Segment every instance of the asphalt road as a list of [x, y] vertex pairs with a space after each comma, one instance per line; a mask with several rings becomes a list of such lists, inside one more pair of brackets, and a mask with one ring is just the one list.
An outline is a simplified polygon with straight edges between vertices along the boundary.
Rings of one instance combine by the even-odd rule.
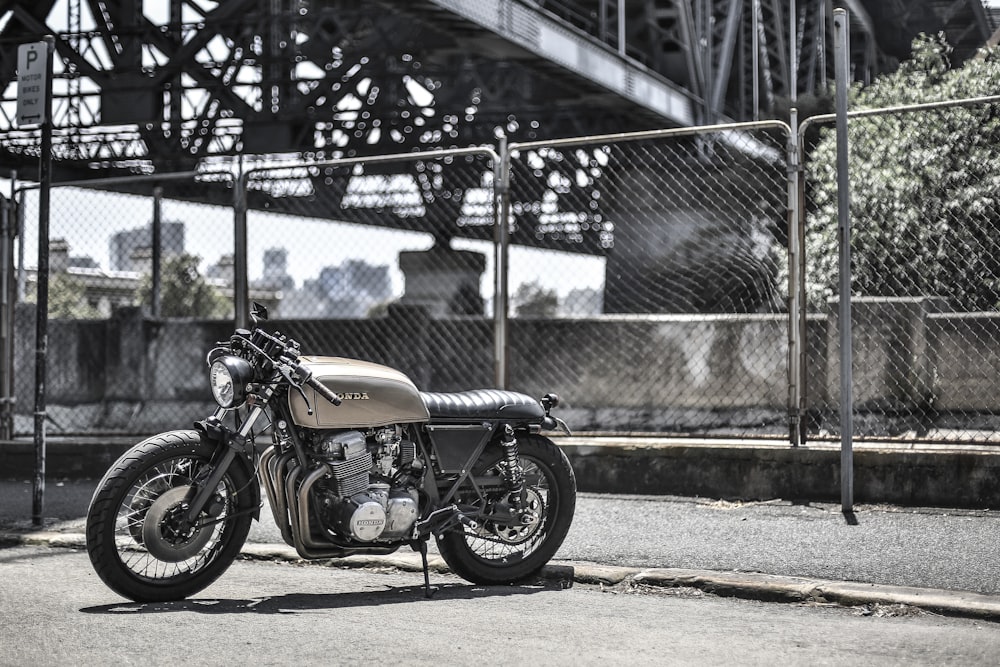
[[[995, 594], [1000, 593], [1000, 561], [994, 553], [1000, 541], [1000, 512], [858, 506], [853, 522], [846, 521], [838, 506], [823, 504], [793, 504], [781, 501], [737, 504], [703, 499], [582, 494], [579, 499], [574, 524], [556, 559], [596, 564], [748, 572]], [[82, 531], [82, 522], [96, 479], [46, 483], [45, 523], [60, 530]], [[0, 526], [31, 526], [32, 487], [29, 482], [0, 481]], [[261, 520], [251, 531], [252, 542], [282, 543], [266, 507]]]
[[1000, 650], [1000, 625], [904, 610], [897, 614], [824, 605], [772, 604], [700, 595], [697, 591], [567, 585], [549, 581], [517, 586], [477, 587], [442, 573], [434, 576], [438, 591], [428, 600], [413, 573], [346, 569], [272, 562], [238, 561], [216, 583], [187, 601], [141, 605], [124, 601], [103, 587], [82, 550], [19, 545], [0, 550], [0, 665], [332, 665], [382, 664], [387, 665], [649, 665], [993, 665]]

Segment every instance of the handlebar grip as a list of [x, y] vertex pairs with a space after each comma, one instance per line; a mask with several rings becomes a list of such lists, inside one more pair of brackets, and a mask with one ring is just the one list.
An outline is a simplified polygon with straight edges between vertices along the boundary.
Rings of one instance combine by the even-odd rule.
[[310, 377], [307, 384], [316, 390], [317, 393], [335, 406], [339, 406], [342, 401], [335, 393], [313, 377]]

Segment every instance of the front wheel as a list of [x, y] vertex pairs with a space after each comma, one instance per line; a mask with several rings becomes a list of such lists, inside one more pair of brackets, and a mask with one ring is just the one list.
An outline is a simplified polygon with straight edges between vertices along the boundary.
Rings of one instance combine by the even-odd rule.
[[153, 602], [183, 599], [205, 588], [219, 577], [233, 561], [247, 537], [255, 508], [250, 485], [256, 483], [241, 465], [232, 465], [215, 489], [215, 494], [195, 524], [189, 526], [184, 520], [187, 493], [193, 482], [208, 465], [215, 451], [211, 445], [203, 444], [195, 431], [173, 431], [149, 438], [135, 446], [115, 463], [98, 485], [88, 510], [86, 530], [87, 550], [96, 572], [110, 588], [125, 597], [138, 602]]
[[[574, 473], [566, 455], [546, 437], [532, 434], [517, 437], [519, 461], [524, 473], [525, 492], [523, 497], [531, 520], [517, 524], [498, 522], [489, 518], [491, 509], [504, 502], [503, 494], [493, 497], [464, 497], [463, 504], [477, 505], [483, 519], [473, 527], [469, 526], [437, 536], [437, 544], [442, 557], [455, 574], [471, 582], [484, 585], [513, 583], [534, 575], [550, 560], [561, 545], [570, 527], [575, 509], [576, 485]], [[483, 472], [488, 476], [502, 477], [501, 463], [495, 459]]]

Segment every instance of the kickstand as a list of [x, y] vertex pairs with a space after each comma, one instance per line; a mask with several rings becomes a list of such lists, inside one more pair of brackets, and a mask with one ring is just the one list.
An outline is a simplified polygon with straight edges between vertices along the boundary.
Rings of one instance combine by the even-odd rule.
[[419, 540], [419, 552], [421, 556], [424, 579], [424, 584], [425, 596], [427, 599], [431, 598], [437, 589], [430, 586], [428, 561], [427, 552], [427, 540]]

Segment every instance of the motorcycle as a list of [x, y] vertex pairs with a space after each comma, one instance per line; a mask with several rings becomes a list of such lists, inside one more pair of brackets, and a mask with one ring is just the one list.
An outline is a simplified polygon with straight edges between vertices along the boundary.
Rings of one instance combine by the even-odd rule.
[[239, 553], [264, 504], [261, 488], [284, 541], [304, 559], [327, 559], [359, 554], [389, 554], [406, 545], [421, 554], [426, 595], [431, 593], [427, 561], [428, 542], [433, 535], [442, 559], [455, 574], [475, 584], [510, 584], [533, 576], [553, 557], [571, 527], [577, 486], [572, 468], [564, 453], [541, 430], [570, 430], [549, 412], [560, 402], [554, 393], [537, 399], [518, 392], [482, 389], [452, 393], [420, 392], [405, 374], [382, 365], [347, 358], [303, 355], [298, 342], [261, 326], [267, 310], [254, 303], [251, 330], [241, 329], [208, 353], [209, 383], [218, 408], [212, 415], [194, 424], [194, 430], [175, 430], [147, 438], [122, 455], [102, 478], [91, 500], [86, 521], [86, 550], [99, 577], [115, 592], [138, 603], [180, 600], [203, 590], [224, 573]]

